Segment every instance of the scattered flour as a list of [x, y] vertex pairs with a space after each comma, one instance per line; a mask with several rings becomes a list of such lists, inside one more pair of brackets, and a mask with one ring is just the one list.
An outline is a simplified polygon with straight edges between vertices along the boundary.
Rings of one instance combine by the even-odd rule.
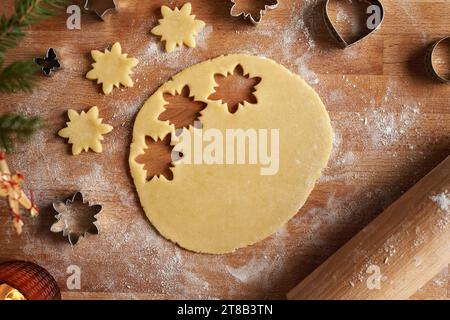
[[354, 163], [356, 159], [356, 158], [355, 154], [351, 151], [349, 151], [345, 153], [343, 157], [336, 160], [336, 164], [340, 166], [343, 165], [343, 166], [348, 165], [350, 165]]
[[297, 72], [302, 76], [304, 80], [308, 82], [311, 85], [315, 85], [319, 84], [320, 80], [315, 72], [309, 69], [308, 64], [309, 59], [311, 59], [312, 55], [308, 53], [305, 53], [305, 54], [296, 60], [295, 62], [298, 68]]
[[438, 287], [444, 287], [446, 286], [448, 282], [442, 279], [436, 279], [432, 282]]
[[439, 231], [443, 231], [447, 229], [447, 228], [450, 224], [450, 200], [449, 195], [450, 195], [448, 190], [445, 190], [445, 191], [439, 194], [434, 195], [430, 197], [430, 200], [436, 204], [442, 212], [443, 214], [442, 218], [438, 221], [438, 223], [437, 227]]
[[407, 134], [411, 127], [417, 119], [417, 118], [420, 113], [420, 109], [418, 104], [414, 103], [409, 105], [403, 105], [400, 113], [391, 111], [387, 111], [387, 109], [383, 107], [376, 109], [372, 109], [364, 120], [365, 125], [367, 125], [373, 145], [377, 147], [383, 147], [390, 146], [395, 143], [401, 138]]
[[234, 277], [240, 281], [246, 283], [250, 281], [260, 281], [260, 277], [266, 267], [266, 259], [268, 258], [264, 257], [260, 260], [254, 258], [249, 262], [242, 266], [237, 268], [232, 267], [227, 265], [226, 270]]
[[450, 201], [449, 194], [448, 190], [445, 190], [445, 191], [439, 194], [431, 196], [430, 198], [433, 202], [437, 204], [440, 209], [441, 210], [446, 213], [450, 213], [449, 209], [450, 207]]
[[208, 25], [204, 28], [203, 28], [196, 38], [196, 43], [199, 48], [206, 49], [208, 48], [207, 42], [213, 31], [213, 27], [212, 25]]
[[426, 233], [418, 227], [416, 227], [416, 236], [413, 242], [413, 245], [416, 247], [418, 247], [426, 243]]
[[[238, 296], [248, 285], [256, 292], [264, 291], [271, 297], [275, 291], [281, 298], [293, 283], [288, 282], [292, 275], [321, 262], [337, 250], [330, 239], [338, 234], [349, 234], [349, 225], [357, 232], [382, 210], [395, 190], [388, 187], [374, 190], [370, 182], [352, 181], [355, 177], [350, 167], [364, 160], [363, 152], [356, 152], [348, 146], [347, 136], [350, 128], [354, 135], [367, 137], [368, 145], [378, 152], [395, 147], [413, 133], [421, 114], [421, 103], [402, 96], [402, 87], [396, 77], [388, 80], [382, 100], [375, 102], [372, 91], [358, 91], [356, 79], [345, 75], [337, 85], [328, 83], [312, 66], [313, 59], [322, 51], [314, 37], [314, 9], [319, 0], [306, 0], [295, 3], [283, 27], [263, 23], [256, 29], [236, 32], [236, 36], [253, 33], [269, 41], [270, 47], [250, 40], [239, 45], [238, 51], [275, 58], [296, 71], [309, 83], [316, 88], [329, 106], [332, 120], [345, 108], [353, 108], [343, 104], [350, 92], [367, 104], [362, 113], [348, 112], [348, 119], [332, 121], [336, 133], [330, 169], [320, 178], [320, 183], [342, 183], [345, 193], [337, 190], [329, 195], [324, 205], [316, 204], [314, 196], [302, 212], [293, 218], [288, 228], [284, 228], [259, 247], [240, 250], [233, 255], [240, 263], [231, 263], [226, 256], [197, 255], [183, 250], [164, 239], [152, 228], [141, 210], [127, 171], [126, 160], [129, 134], [134, 117], [143, 103], [156, 87], [181, 70], [203, 60], [205, 51], [210, 49], [213, 55], [224, 53], [212, 51], [209, 41], [215, 29], [210, 24], [199, 34], [197, 50], [181, 47], [171, 53], [164, 52], [164, 46], [159, 40], [149, 37], [147, 42], [136, 36], [132, 42], [141, 67], [136, 72], [136, 87], [140, 89], [135, 97], [109, 101], [105, 106], [113, 110], [112, 120], [121, 122], [124, 128], [117, 128], [106, 140], [104, 157], [123, 152], [125, 165], [110, 166], [107, 159], [88, 157], [78, 161], [69, 158], [67, 163], [57, 163], [45, 153], [66, 150], [61, 140], [53, 144], [55, 132], [53, 125], [34, 136], [26, 152], [21, 147], [11, 161], [12, 167], [26, 173], [27, 185], [33, 187], [38, 203], [46, 208], [64, 189], [68, 192], [81, 188], [93, 199], [106, 203], [104, 213], [99, 217], [100, 235], [82, 240], [73, 249], [64, 241], [56, 242], [48, 235], [47, 220], [26, 221], [27, 232], [18, 240], [10, 227], [5, 229], [3, 240], [6, 245], [19, 240], [21, 246], [16, 258], [53, 261], [48, 267], [64, 288], [66, 277], [66, 267], [72, 264], [94, 267], [101, 272], [101, 278], [96, 272], [84, 274], [83, 282], [91, 285], [94, 290], [107, 292], [130, 291], [143, 286], [162, 294], [194, 298], [209, 298], [222, 291], [214, 280], [210, 283], [198, 270], [214, 267], [214, 277], [226, 282], [230, 298]], [[50, 90], [37, 90], [17, 106], [18, 110], [30, 115], [38, 115], [45, 119], [56, 111], [78, 106], [53, 106], [50, 97], [55, 92], [64, 92], [70, 78], [56, 72]], [[71, 65], [80, 77], [85, 73], [84, 66], [78, 64], [68, 48], [59, 48], [67, 65]], [[447, 191], [429, 198], [444, 212], [448, 212], [449, 198]], [[345, 50], [341, 58], [349, 62], [361, 56], [363, 52], [355, 47]], [[397, 253], [395, 240], [384, 245], [385, 263]], [[316, 261], [301, 261], [312, 252], [317, 253]], [[147, 34], [152, 26], [144, 24], [138, 34]], [[420, 12], [407, 10], [412, 22]], [[338, 19], [347, 21], [345, 14], [338, 12]], [[99, 250], [90, 250], [94, 241]], [[418, 232], [417, 245], [423, 240]], [[421, 265], [418, 257], [415, 264]], [[118, 264], [110, 269], [111, 263]]]

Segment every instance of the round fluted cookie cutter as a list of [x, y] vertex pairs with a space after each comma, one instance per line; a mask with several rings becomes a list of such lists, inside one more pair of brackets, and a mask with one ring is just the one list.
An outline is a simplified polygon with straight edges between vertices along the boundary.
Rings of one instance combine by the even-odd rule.
[[437, 41], [431, 45], [427, 51], [425, 61], [428, 72], [430, 73], [433, 78], [443, 83], [450, 83], [450, 78], [447, 78], [438, 72], [434, 63], [434, 54], [436, 50], [443, 42], [448, 41], [450, 42], [450, 36], [447, 36]]

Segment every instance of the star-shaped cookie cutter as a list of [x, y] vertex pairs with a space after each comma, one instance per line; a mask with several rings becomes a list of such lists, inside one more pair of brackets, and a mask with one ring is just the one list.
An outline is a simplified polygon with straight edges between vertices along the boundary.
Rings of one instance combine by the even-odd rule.
[[104, 20], [104, 16], [113, 10], [118, 10], [118, 6], [117, 5], [116, 0], [86, 0], [84, 5], [84, 9], [88, 11], [94, 12], [97, 16], [103, 20]]
[[91, 234], [95, 235], [99, 233], [97, 225], [96, 226], [97, 217], [101, 212], [103, 208], [102, 205], [97, 204], [93, 205], [89, 202], [85, 200], [84, 194], [78, 191], [70, 198], [64, 202], [59, 200], [53, 201], [53, 208], [58, 214], [54, 217], [58, 220], [51, 226], [51, 232], [57, 233], [62, 232], [64, 237], [68, 237], [69, 242], [72, 246], [76, 245], [81, 237], [86, 237], [86, 235]]
[[238, 0], [230, 0], [232, 4], [233, 4], [231, 8], [230, 15], [233, 17], [242, 17], [247, 20], [250, 20], [254, 25], [258, 25], [260, 22], [262, 18], [267, 12], [268, 10], [272, 10], [277, 8], [279, 4], [278, 0], [267, 0], [265, 6], [264, 4], [264, 8], [259, 11], [259, 16], [255, 18], [251, 12], [241, 11], [236, 11], [238, 10], [237, 3]]

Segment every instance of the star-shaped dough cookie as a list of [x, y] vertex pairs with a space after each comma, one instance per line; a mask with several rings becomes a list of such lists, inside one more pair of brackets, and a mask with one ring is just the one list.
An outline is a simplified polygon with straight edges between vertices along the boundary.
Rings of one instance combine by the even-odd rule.
[[203, 21], [195, 19], [195, 15], [191, 15], [192, 7], [190, 3], [185, 3], [181, 9], [176, 8], [173, 10], [166, 6], [161, 6], [161, 11], [163, 18], [159, 20], [159, 25], [152, 29], [151, 31], [154, 35], [161, 36], [161, 40], [166, 42], [165, 46], [167, 52], [172, 52], [176, 46], [181, 46], [183, 43], [188, 46], [194, 48], [196, 44], [194, 37], [205, 27], [205, 23]]
[[87, 73], [86, 78], [92, 80], [97, 80], [97, 84], [103, 83], [103, 92], [107, 94], [111, 93], [114, 86], [118, 88], [121, 84], [127, 87], [132, 87], [134, 83], [129, 75], [133, 73], [131, 69], [138, 64], [138, 60], [134, 58], [128, 58], [126, 54], [122, 54], [122, 49], [120, 43], [116, 42], [112, 47], [110, 52], [107, 48], [104, 53], [97, 50], [91, 51], [92, 58], [97, 62], [92, 64], [93, 69]]
[[72, 144], [72, 151], [73, 155], [79, 155], [83, 150], [87, 152], [89, 148], [98, 153], [102, 153], [102, 148], [101, 141], [104, 140], [103, 135], [112, 131], [113, 127], [107, 124], [102, 123], [103, 119], [99, 118], [99, 109], [94, 105], [87, 113], [83, 111], [79, 114], [73, 109], [68, 110], [68, 116], [70, 120], [65, 128], [61, 129], [58, 133], [61, 137], [69, 139], [69, 143]]

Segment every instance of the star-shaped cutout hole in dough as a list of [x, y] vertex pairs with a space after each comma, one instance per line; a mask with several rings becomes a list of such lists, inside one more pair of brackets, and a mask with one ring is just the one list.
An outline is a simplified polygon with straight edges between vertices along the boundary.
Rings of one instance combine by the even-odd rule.
[[190, 126], [194, 126], [195, 121], [197, 121], [201, 115], [201, 111], [207, 107], [206, 103], [200, 101], [196, 101], [194, 97], [190, 93], [189, 85], [185, 85], [179, 94], [177, 93], [174, 95], [167, 93], [163, 94], [164, 100], [167, 102], [164, 106], [165, 110], [159, 115], [158, 120], [164, 121], [168, 121], [175, 126], [176, 129], [182, 129], [184, 128], [189, 129]]
[[218, 100], [227, 105], [228, 111], [232, 114], [236, 113], [241, 105], [242, 107], [245, 102], [252, 104], [256, 104], [258, 101], [255, 95], [257, 85], [263, 80], [259, 77], [252, 77], [248, 74], [245, 73], [243, 68], [241, 65], [237, 65], [232, 73], [227, 73], [226, 75], [218, 74], [214, 74], [214, 79], [217, 85], [214, 87], [216, 91], [207, 98], [211, 100]]
[[183, 43], [189, 47], [193, 48], [196, 46], [195, 37], [206, 25], [203, 21], [195, 19], [195, 15], [191, 15], [192, 7], [190, 3], [185, 3], [181, 9], [176, 8], [173, 10], [166, 6], [161, 6], [161, 11], [163, 18], [159, 20], [159, 25], [153, 28], [151, 31], [154, 35], [161, 36], [161, 40], [166, 42], [165, 47], [167, 52], [172, 52], [176, 46], [181, 46]]
[[[171, 134], [167, 134], [163, 139], [154, 139], [149, 136], [145, 136], [146, 148], [143, 153], [136, 158], [136, 162], [145, 166], [143, 168], [146, 172], [146, 180], [151, 181], [155, 176], [159, 179], [162, 175], [169, 181], [173, 180], [174, 175], [171, 168], [175, 167], [173, 163], [175, 155], [173, 150], [174, 146], [171, 145]], [[176, 151], [176, 159], [182, 156]]]
[[133, 73], [131, 69], [138, 64], [138, 60], [134, 58], [128, 58], [127, 55], [122, 53], [122, 49], [120, 43], [116, 42], [112, 47], [110, 52], [107, 48], [104, 53], [97, 50], [91, 51], [92, 58], [97, 62], [92, 64], [93, 69], [87, 73], [86, 78], [92, 80], [97, 80], [97, 84], [103, 83], [103, 92], [107, 94], [111, 93], [114, 86], [118, 88], [121, 84], [127, 87], [133, 87], [133, 82], [130, 76]]
[[98, 153], [102, 153], [102, 145], [101, 143], [104, 139], [102, 135], [106, 134], [112, 131], [113, 127], [107, 124], [102, 123], [103, 119], [99, 118], [99, 109], [94, 105], [87, 113], [83, 111], [79, 114], [73, 109], [68, 110], [68, 116], [70, 121], [66, 123], [67, 126], [59, 131], [58, 135], [64, 138], [68, 138], [71, 145], [72, 143], [72, 151], [73, 155], [78, 155], [83, 151], [88, 152], [89, 148]]

